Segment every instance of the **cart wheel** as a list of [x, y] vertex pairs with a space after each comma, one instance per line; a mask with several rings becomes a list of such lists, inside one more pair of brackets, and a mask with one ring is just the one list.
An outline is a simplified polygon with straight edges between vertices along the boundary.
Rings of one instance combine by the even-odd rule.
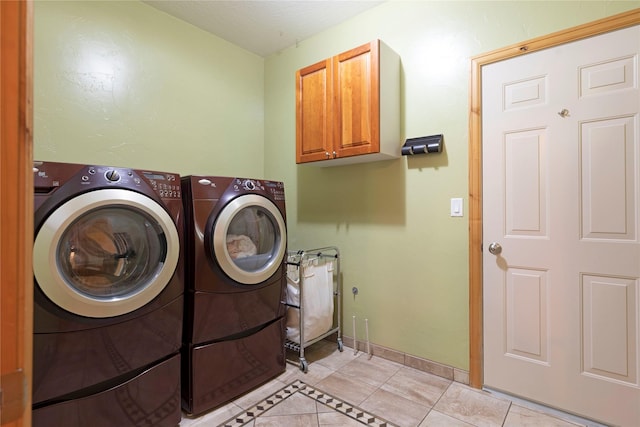
[[341, 353], [342, 352], [344, 347], [343, 348], [343, 343], [341, 339], [338, 339], [338, 349]]
[[300, 361], [300, 368], [302, 372], [307, 373], [308, 371], [308, 364], [306, 360], [302, 359]]

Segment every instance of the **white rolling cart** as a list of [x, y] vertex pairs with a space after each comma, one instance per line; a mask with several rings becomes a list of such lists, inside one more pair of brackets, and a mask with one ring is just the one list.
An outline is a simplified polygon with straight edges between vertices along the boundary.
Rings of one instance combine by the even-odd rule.
[[287, 337], [285, 341], [286, 348], [299, 353], [300, 368], [305, 374], [308, 370], [308, 363], [305, 358], [305, 348], [323, 339], [332, 334], [337, 333], [337, 343], [339, 351], [343, 351], [343, 345], [341, 331], [341, 293], [340, 255], [337, 247], [330, 246], [321, 248], [288, 252], [287, 291]]

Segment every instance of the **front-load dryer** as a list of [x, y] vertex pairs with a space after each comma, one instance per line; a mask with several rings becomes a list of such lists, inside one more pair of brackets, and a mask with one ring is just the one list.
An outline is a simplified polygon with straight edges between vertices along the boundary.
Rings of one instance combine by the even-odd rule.
[[183, 199], [185, 204], [186, 296], [182, 394], [183, 409], [190, 414], [202, 413], [232, 399], [280, 374], [285, 369], [284, 330], [287, 243], [284, 186], [282, 182], [229, 177], [190, 176], [182, 178]]
[[174, 426], [180, 423], [180, 351], [182, 339], [184, 297], [183, 212], [179, 174], [101, 166], [46, 162], [34, 162], [34, 238], [33, 259], [34, 279], [33, 392], [33, 426]]

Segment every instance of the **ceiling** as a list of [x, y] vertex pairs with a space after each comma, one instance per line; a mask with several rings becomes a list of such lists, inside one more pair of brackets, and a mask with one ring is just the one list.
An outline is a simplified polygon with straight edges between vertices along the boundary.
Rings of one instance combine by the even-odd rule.
[[384, 0], [305, 0], [299, 1], [279, 0], [144, 0], [145, 3], [228, 41], [260, 56], [265, 57], [282, 50], [382, 3]]

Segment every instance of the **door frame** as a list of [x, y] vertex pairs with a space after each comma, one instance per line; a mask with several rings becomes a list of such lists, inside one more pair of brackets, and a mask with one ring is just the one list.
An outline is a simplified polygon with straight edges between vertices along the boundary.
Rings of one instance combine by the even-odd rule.
[[33, 223], [32, 126], [33, 121], [32, 108], [32, 2], [28, 0], [0, 1], [0, 193], [0, 262], [2, 266], [0, 270], [0, 385], [3, 397], [0, 407], [0, 425], [7, 427], [31, 426], [32, 306], [33, 284], [31, 262]]
[[640, 9], [635, 9], [630, 11], [515, 44], [480, 55], [471, 58], [469, 133], [469, 335], [469, 384], [475, 388], [482, 388], [483, 384], [483, 282], [482, 259], [482, 231], [483, 227], [482, 210], [482, 180], [483, 176], [482, 165], [482, 67], [489, 64], [612, 31], [640, 24]]

